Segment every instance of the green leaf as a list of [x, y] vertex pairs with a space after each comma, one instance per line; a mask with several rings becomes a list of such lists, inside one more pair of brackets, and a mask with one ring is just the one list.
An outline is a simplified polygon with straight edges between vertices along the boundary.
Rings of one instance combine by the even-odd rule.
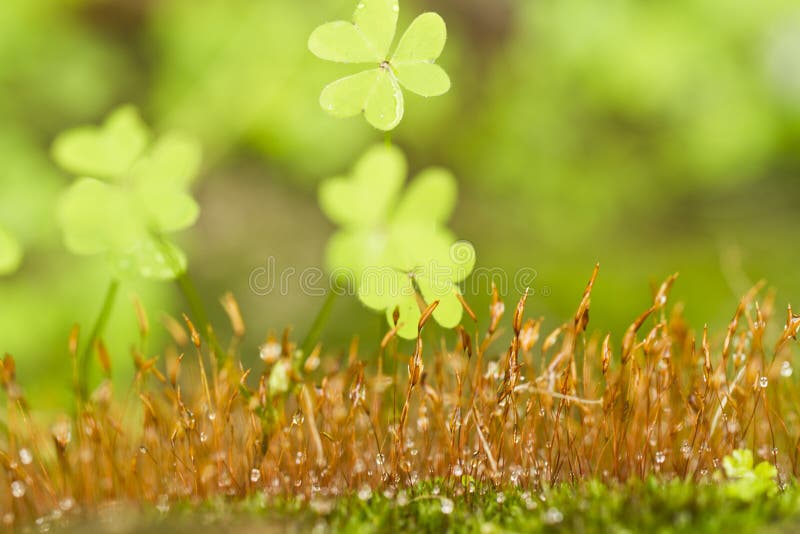
[[407, 188], [396, 209], [394, 215], [394, 220], [421, 221], [430, 221], [438, 223], [445, 223], [451, 215], [455, 205], [457, 190], [455, 179], [450, 171], [440, 168], [431, 168], [421, 172]]
[[134, 190], [139, 212], [142, 213], [149, 230], [158, 233], [164, 233], [176, 231], [192, 226], [199, 216], [199, 207], [193, 197], [186, 190], [199, 169], [201, 158], [199, 146], [192, 140], [178, 134], [169, 134], [161, 138], [146, 157], [139, 160], [133, 170]]
[[429, 12], [418, 16], [411, 24], [402, 37], [391, 59], [391, 64], [396, 65], [407, 63], [432, 62], [440, 56], [446, 43], [447, 33], [444, 20], [436, 13]]
[[474, 247], [470, 242], [461, 240], [451, 244], [448, 249], [446, 255], [442, 254], [435, 256], [435, 263], [446, 273], [450, 280], [457, 283], [462, 281], [473, 271], [476, 261], [476, 253]]
[[414, 287], [408, 274], [388, 266], [373, 265], [366, 268], [361, 274], [358, 284], [358, 294], [359, 298], [365, 306], [379, 311], [391, 307], [405, 298], [411, 297], [415, 295]]
[[382, 69], [374, 69], [361, 72], [335, 81], [324, 88], [320, 96], [320, 106], [331, 115], [338, 118], [346, 118], [358, 115], [364, 112], [368, 98], [377, 82]]
[[444, 70], [432, 63], [440, 55], [446, 41], [446, 25], [436, 13], [426, 13], [416, 18], [401, 39], [392, 58], [387, 60], [388, 51], [394, 38], [399, 8], [396, 0], [364, 0], [357, 7], [352, 24], [342, 21], [325, 24], [314, 30], [309, 39], [309, 49], [321, 59], [350, 63], [377, 63], [380, 67], [340, 79], [326, 86], [320, 97], [320, 106], [333, 116], [342, 118], [351, 117], [363, 112], [367, 121], [377, 129], [387, 131], [396, 127], [403, 118], [404, 100], [401, 85], [416, 93], [427, 97], [441, 95], [450, 89], [450, 80]]
[[777, 468], [768, 462], [761, 462], [753, 469], [753, 455], [749, 449], [733, 450], [732, 454], [723, 458], [723, 469], [729, 481], [726, 486], [725, 491], [728, 496], [746, 502], [750, 502], [763, 495], [774, 495], [778, 490], [777, 484], [774, 479], [777, 475]]
[[162, 238], [156, 238], [149, 235], [142, 235], [139, 239], [125, 249], [114, 249], [109, 252], [109, 260], [117, 276], [123, 278], [131, 278], [140, 277], [155, 280], [173, 280], [185, 272], [187, 267], [187, 260], [185, 254], [178, 247]]
[[402, 120], [404, 113], [404, 99], [402, 91], [396, 78], [387, 69], [380, 69], [376, 82], [366, 100], [364, 111], [366, 120], [376, 129], [387, 131], [394, 129]]
[[387, 59], [388, 52], [395, 33], [399, 8], [397, 0], [364, 0], [358, 4], [353, 17], [353, 22], [337, 21], [321, 25], [314, 30], [309, 38], [308, 45], [310, 51], [322, 59], [346, 63], [380, 63]]
[[15, 238], [6, 230], [0, 226], [0, 275], [10, 274], [17, 270], [22, 260], [22, 250]]
[[755, 476], [760, 479], [765, 480], [772, 479], [776, 477], [778, 473], [776, 467], [771, 463], [766, 461], [762, 461], [757, 465], [753, 471]]
[[418, 332], [418, 324], [421, 317], [421, 313], [418, 301], [416, 295], [406, 295], [398, 298], [391, 306], [386, 309], [386, 315], [387, 321], [391, 327], [395, 327], [394, 318], [395, 309], [399, 311], [399, 316], [397, 325], [399, 326], [397, 333], [401, 338], [408, 339], [416, 339]]
[[446, 42], [447, 33], [444, 20], [437, 13], [424, 13], [415, 19], [401, 39], [391, 61], [395, 74], [403, 86], [413, 92], [425, 97], [439, 96], [447, 92], [451, 85], [450, 79], [444, 70], [433, 62], [440, 56]]
[[741, 477], [751, 472], [753, 468], [753, 457], [752, 452], [748, 449], [739, 449], [732, 451], [731, 455], [725, 456], [723, 459], [723, 468], [727, 477], [732, 478], [736, 478]]
[[380, 63], [383, 59], [375, 50], [372, 44], [368, 42], [366, 36], [354, 24], [344, 21], [337, 21], [322, 25], [315, 29], [309, 38], [308, 45], [309, 50], [319, 58], [331, 61], [346, 63]]
[[146, 156], [137, 161], [132, 171], [133, 179], [137, 185], [146, 184], [170, 185], [174, 187], [186, 188], [192, 183], [200, 167], [201, 159], [201, 151], [197, 142], [193, 139], [177, 133], [169, 133], [160, 138]]
[[325, 255], [327, 268], [331, 273], [335, 274], [338, 282], [352, 284], [358, 288], [358, 282], [364, 270], [369, 267], [383, 264], [388, 244], [388, 237], [384, 232], [368, 229], [352, 229], [337, 231], [330, 239], [327, 246]]
[[149, 231], [157, 233], [168, 233], [185, 229], [192, 226], [199, 216], [200, 207], [191, 195], [172, 187], [152, 184], [147, 187], [137, 187], [137, 196], [139, 209], [146, 221], [146, 226]]
[[429, 305], [436, 301], [440, 301], [433, 313], [434, 320], [445, 328], [453, 328], [458, 325], [461, 320], [463, 312], [463, 308], [460, 301], [457, 296], [458, 289], [446, 275], [435, 275], [431, 273], [427, 276], [418, 276], [416, 279], [417, 285], [426, 303]]
[[[367, 152], [357, 163], [350, 177], [336, 177], [322, 183], [319, 193], [320, 205], [327, 216], [342, 227], [330, 240], [326, 254], [326, 264], [340, 282], [345, 278], [356, 287], [359, 298], [365, 306], [377, 310], [384, 310], [389, 323], [392, 327], [394, 311], [398, 309], [402, 319], [399, 336], [411, 339], [416, 337], [421, 304], [440, 302], [432, 317], [443, 326], [449, 328], [458, 324], [463, 314], [457, 284], [471, 272], [475, 263], [475, 251], [471, 244], [464, 242], [454, 243], [455, 238], [443, 225], [454, 209], [456, 181], [445, 169], [428, 169], [421, 173], [397, 203], [397, 199], [406, 171], [405, 159], [399, 149], [378, 145]], [[413, 280], [417, 283], [421, 295], [417, 295]]]
[[399, 269], [409, 272], [427, 265], [433, 260], [440, 257], [446, 257], [448, 249], [454, 240], [452, 233], [447, 229], [428, 221], [392, 221], [388, 231], [389, 239], [385, 260], [391, 265]]
[[350, 178], [337, 177], [325, 181], [320, 186], [318, 196], [321, 209], [331, 220], [347, 228], [369, 226], [385, 222], [401, 187], [406, 173], [406, 159], [398, 148], [377, 145], [366, 152], [356, 164]]
[[344, 118], [355, 116], [363, 112], [368, 122], [375, 128], [387, 131], [393, 129], [401, 121], [404, 111], [404, 102], [402, 92], [397, 81], [391, 73], [383, 67], [366, 71], [340, 79], [326, 86], [320, 96], [320, 104], [322, 108], [335, 117]]
[[448, 75], [440, 66], [432, 63], [403, 63], [401, 64], [393, 65], [396, 76], [403, 87], [423, 97], [432, 97], [439, 96], [448, 92], [451, 86], [451, 83]]
[[124, 191], [116, 186], [104, 183], [92, 178], [82, 178], [74, 183], [60, 199], [57, 210], [57, 218], [64, 233], [65, 244], [72, 253], [89, 255], [105, 252], [111, 249], [123, 249], [132, 245], [142, 234], [137, 215]]
[[387, 59], [390, 47], [395, 35], [399, 10], [398, 0], [361, 0], [357, 6], [353, 18], [354, 24], [364, 36], [377, 56], [382, 60]]
[[53, 144], [53, 157], [62, 168], [76, 175], [112, 180], [120, 179], [131, 167], [146, 147], [149, 134], [136, 109], [130, 106], [123, 106], [112, 113], [100, 128], [88, 126], [80, 127], [68, 131], [58, 136]]

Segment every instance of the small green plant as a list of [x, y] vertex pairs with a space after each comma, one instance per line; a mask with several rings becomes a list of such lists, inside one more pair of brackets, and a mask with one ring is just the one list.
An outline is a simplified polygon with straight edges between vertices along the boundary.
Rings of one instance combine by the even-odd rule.
[[736, 449], [723, 458], [723, 468], [725, 475], [729, 481], [725, 487], [726, 495], [744, 502], [751, 502], [762, 495], [773, 496], [778, 492], [778, 486], [776, 482], [777, 470], [770, 462], [762, 461], [755, 468], [752, 451], [748, 449]]
[[189, 187], [200, 165], [200, 148], [191, 140], [178, 134], [167, 134], [151, 144], [149, 132], [134, 108], [126, 106], [113, 112], [101, 128], [81, 127], [65, 132], [56, 139], [53, 149], [54, 158], [61, 167], [79, 177], [63, 196], [58, 206], [58, 218], [67, 248], [75, 254], [88, 255], [105, 254], [116, 277], [138, 276], [155, 279], [174, 279], [186, 270], [185, 254], [163, 236], [192, 226], [199, 215], [199, 208], [189, 192]]
[[187, 272], [187, 260], [183, 251], [167, 239], [166, 235], [192, 226], [199, 215], [199, 208], [190, 192], [190, 186], [199, 169], [201, 159], [200, 148], [194, 141], [177, 133], [168, 133], [154, 140], [134, 107], [125, 105], [112, 112], [101, 127], [82, 126], [59, 135], [53, 145], [53, 158], [63, 169], [78, 177], [61, 197], [57, 210], [57, 218], [63, 232], [65, 245], [71, 252], [81, 255], [104, 255], [113, 273], [99, 314], [80, 358], [78, 373], [80, 395], [86, 397], [89, 358], [110, 316], [121, 279], [133, 277], [161, 280], [176, 280], [187, 300], [202, 336], [209, 341], [217, 355], [224, 355], [208, 322], [204, 307]]
[[405, 338], [416, 338], [420, 309], [417, 299], [418, 293], [427, 305], [440, 301], [432, 316], [442, 326], [450, 328], [458, 324], [463, 314], [457, 284], [470, 274], [474, 266], [476, 252], [468, 242], [457, 242], [445, 225], [455, 205], [457, 185], [451, 173], [441, 168], [424, 169], [403, 192], [407, 168], [405, 157], [398, 148], [379, 145], [368, 150], [356, 164], [349, 177], [335, 177], [323, 182], [319, 190], [319, 203], [324, 213], [341, 227], [329, 242], [326, 255], [328, 268], [355, 284], [360, 300], [369, 307], [386, 313], [390, 325], [398, 324], [398, 334]]
[[425, 97], [440, 96], [450, 89], [450, 79], [444, 70], [433, 62], [441, 55], [447, 36], [445, 21], [436, 13], [424, 13], [415, 19], [401, 38], [393, 54], [389, 54], [396, 30], [399, 8], [398, 0], [363, 0], [357, 5], [352, 22], [336, 21], [319, 26], [310, 36], [308, 46], [311, 52], [322, 59], [343, 63], [374, 64], [374, 68], [340, 79], [330, 84], [321, 92], [320, 103], [324, 110], [336, 117], [351, 117], [363, 113], [370, 124], [380, 130], [392, 130], [401, 122], [404, 112], [404, 99], [401, 87]]
[[0, 275], [5, 275], [10, 274], [17, 270], [22, 260], [22, 250], [19, 244], [12, 234], [0, 225]]

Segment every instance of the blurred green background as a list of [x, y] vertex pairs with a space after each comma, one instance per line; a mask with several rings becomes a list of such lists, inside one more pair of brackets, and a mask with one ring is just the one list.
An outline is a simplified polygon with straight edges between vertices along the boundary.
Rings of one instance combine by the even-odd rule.
[[[421, 10], [436, 10], [448, 21], [449, 41], [441, 61], [454, 81], [447, 96], [428, 100], [408, 95], [407, 116], [392, 139], [409, 154], [412, 171], [433, 164], [452, 167], [460, 181], [460, 201], [451, 227], [476, 245], [479, 268], [535, 271], [528, 311], [556, 324], [570, 317], [595, 262], [602, 263], [592, 307], [592, 327], [619, 335], [650, 300], [649, 288], [676, 270], [682, 273], [673, 293], [694, 325], [727, 323], [740, 294], [762, 277], [778, 290], [777, 305], [800, 301], [797, 240], [800, 166], [800, 7], [795, 0], [674, 0], [667, 2], [623, 0], [402, 0], [400, 29]], [[70, 181], [49, 159], [49, 146], [57, 132], [80, 123], [97, 122], [116, 105], [132, 101], [156, 130], [177, 128], [198, 136], [205, 148], [205, 166], [197, 191], [203, 212], [198, 226], [182, 236], [194, 275], [221, 331], [227, 326], [216, 299], [228, 289], [238, 297], [249, 327], [244, 356], [254, 359], [267, 333], [291, 326], [301, 338], [324, 299], [302, 293], [295, 278], [286, 294], [255, 295], [249, 288], [250, 274], [274, 256], [277, 269], [321, 266], [326, 241], [333, 229], [316, 207], [315, 188], [320, 179], [346, 170], [364, 149], [383, 137], [361, 119], [335, 120], [316, 104], [322, 86], [354, 69], [316, 59], [306, 50], [307, 35], [321, 22], [349, 17], [355, 1], [232, 0], [5, 0], [0, 8], [0, 222], [22, 241], [26, 255], [20, 272], [0, 280], [0, 351], [16, 355], [22, 380], [43, 391], [58, 391], [71, 379], [65, 341], [74, 322], [90, 327], [109, 277], [101, 260], [71, 257], [64, 249], [53, 218], [54, 201]], [[140, 295], [155, 324], [162, 313], [176, 313], [186, 306], [170, 284], [125, 284], [108, 337], [121, 376], [131, 373], [128, 347], [137, 340], [132, 295]], [[339, 299], [323, 340], [335, 349], [357, 334], [368, 347], [381, 333], [383, 321], [352, 298]], [[486, 310], [489, 292], [485, 284], [467, 297], [477, 312]], [[519, 298], [512, 286], [505, 297]]]

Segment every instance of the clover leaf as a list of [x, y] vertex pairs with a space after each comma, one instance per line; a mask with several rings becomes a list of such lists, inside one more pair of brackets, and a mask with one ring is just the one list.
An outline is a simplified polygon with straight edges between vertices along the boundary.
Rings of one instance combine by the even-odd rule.
[[729, 481], [726, 487], [726, 494], [730, 497], [738, 499], [744, 502], [751, 502], [761, 495], [774, 495], [779, 490], [775, 481], [777, 474], [775, 466], [765, 461], [761, 462], [754, 468], [753, 453], [748, 449], [733, 450], [732, 454], [723, 458], [723, 469]]
[[139, 276], [155, 279], [173, 279], [186, 270], [186, 258], [182, 251], [163, 236], [193, 225], [199, 214], [199, 208], [188, 189], [200, 165], [200, 151], [195, 142], [179, 134], [167, 134], [148, 145], [150, 135], [135, 109], [126, 106], [112, 113], [101, 128], [82, 127], [66, 132], [57, 138], [53, 147], [54, 159], [65, 169], [80, 176], [59, 200], [57, 216], [63, 231], [65, 244], [72, 253], [84, 255], [105, 254], [117, 276]]
[[0, 275], [10, 274], [17, 270], [22, 260], [22, 250], [16, 239], [6, 230], [0, 226]]
[[112, 112], [100, 128], [89, 126], [78, 127], [59, 136], [54, 142], [52, 151], [54, 160], [65, 170], [78, 176], [89, 176], [101, 179], [114, 180], [124, 175], [147, 147], [149, 134], [136, 109], [128, 104]]
[[362, 0], [356, 8], [352, 22], [339, 21], [323, 24], [312, 32], [308, 44], [309, 50], [321, 59], [344, 63], [373, 64], [374, 68], [337, 80], [324, 88], [320, 97], [321, 107], [335, 117], [351, 117], [363, 113], [370, 124], [380, 130], [392, 130], [400, 123], [404, 113], [404, 99], [401, 87], [425, 97], [440, 96], [450, 89], [450, 79], [444, 70], [433, 62], [440, 56], [446, 41], [446, 24], [438, 14], [430, 12], [422, 14], [414, 20], [401, 38], [393, 54], [388, 55], [395, 36], [399, 9], [398, 0]]
[[471, 244], [457, 241], [445, 225], [454, 207], [456, 194], [456, 181], [449, 171], [439, 168], [423, 169], [401, 195], [407, 169], [405, 157], [398, 148], [379, 145], [367, 151], [357, 163], [349, 177], [334, 177], [322, 183], [319, 190], [319, 203], [324, 213], [341, 228], [330, 239], [326, 253], [327, 266], [330, 270], [353, 283], [363, 304], [378, 311], [385, 311], [389, 324], [394, 327], [394, 313], [398, 311], [398, 335], [410, 339], [416, 337], [421, 307], [440, 301], [432, 316], [443, 327], [452, 328], [460, 322], [463, 313], [458, 286], [474, 268], [475, 252]]

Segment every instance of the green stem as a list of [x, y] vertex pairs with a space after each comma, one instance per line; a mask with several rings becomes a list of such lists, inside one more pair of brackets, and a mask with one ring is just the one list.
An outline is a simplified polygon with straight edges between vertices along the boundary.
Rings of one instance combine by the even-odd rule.
[[227, 352], [222, 349], [210, 324], [205, 307], [188, 272], [188, 268], [184, 270], [164, 237], [156, 233], [151, 233], [152, 237], [160, 247], [162, 252], [169, 261], [174, 271], [182, 273], [175, 280], [187, 302], [196, 328], [198, 328], [201, 337], [209, 343], [212, 349], [220, 359], [220, 364], [227, 356]]
[[392, 139], [391, 132], [386, 132], [385, 137], [385, 141], [386, 147], [390, 148], [392, 145]]
[[95, 322], [86, 345], [81, 355], [79, 362], [79, 393], [81, 400], [85, 401], [88, 397], [88, 376], [89, 362], [97, 341], [102, 335], [111, 313], [113, 306], [119, 287], [119, 280], [112, 279], [107, 289], [101, 310]]
[[327, 295], [325, 300], [301, 346], [302, 351], [304, 355], [308, 355], [312, 351], [329, 319], [337, 295], [336, 291], [330, 290]]
[[175, 279], [188, 304], [192, 315], [202, 337], [209, 343], [216, 354], [223, 359], [227, 357], [227, 353], [222, 349], [210, 324], [205, 307], [193, 282], [187, 270]]

